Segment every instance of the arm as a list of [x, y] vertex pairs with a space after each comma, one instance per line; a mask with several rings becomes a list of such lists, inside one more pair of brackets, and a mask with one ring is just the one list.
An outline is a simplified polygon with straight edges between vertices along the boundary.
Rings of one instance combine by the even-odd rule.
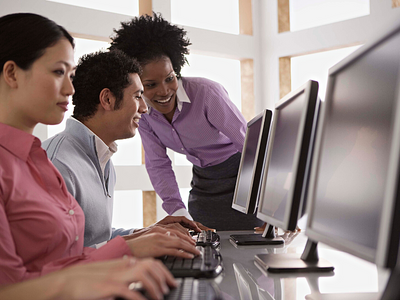
[[215, 84], [209, 93], [211, 95], [205, 99], [205, 104], [206, 114], [208, 121], [230, 139], [235, 146], [238, 152], [242, 152], [247, 125], [247, 123], [242, 114], [230, 99], [227, 92], [225, 90], [220, 84]]
[[166, 286], [175, 287], [176, 283], [172, 276], [161, 263], [150, 259], [142, 260], [120, 259], [111, 261], [71, 267], [64, 270], [53, 273], [40, 278], [0, 288], [0, 299], [37, 300], [46, 300], [59, 299], [78, 300], [101, 299], [118, 296], [128, 299], [139, 299], [137, 292], [133, 291], [129, 288], [129, 283], [141, 281], [144, 287], [153, 298], [166, 292]]
[[[46, 257], [46, 253], [36, 253], [32, 260], [35, 261], [37, 266], [34, 271], [27, 269], [23, 258], [19, 254], [16, 247], [13, 234], [9, 224], [4, 200], [0, 196], [0, 285], [19, 282], [29, 279], [33, 279], [48, 273], [59, 270], [74, 264], [80, 264], [95, 261], [100, 261], [115, 258], [120, 258], [125, 255], [131, 255], [131, 251], [125, 241], [120, 237], [116, 239], [99, 249], [95, 250], [91, 248], [83, 248], [83, 251], [71, 246], [71, 244], [68, 245], [71, 252], [76, 254], [69, 257], [61, 258], [62, 253], [68, 252], [63, 248], [53, 249], [53, 253], [58, 253], [60, 258], [51, 261]], [[46, 243], [47, 239], [44, 237], [42, 242]], [[61, 244], [57, 247], [65, 247], [65, 244]], [[22, 237], [18, 238], [21, 242]]]
[[146, 121], [142, 118], [139, 124], [139, 130], [145, 152], [145, 158], [146, 168], [156, 193], [160, 196], [163, 201], [163, 208], [169, 215], [180, 209], [186, 209], [180, 195], [178, 185], [174, 173], [172, 169], [171, 162], [166, 152], [166, 147], [161, 142]]

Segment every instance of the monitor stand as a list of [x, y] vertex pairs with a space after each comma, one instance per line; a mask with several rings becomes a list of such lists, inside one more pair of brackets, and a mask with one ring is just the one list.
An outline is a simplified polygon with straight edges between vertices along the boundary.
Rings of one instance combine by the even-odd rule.
[[237, 245], [243, 246], [244, 245], [280, 245], [284, 244], [284, 239], [280, 237], [277, 237], [275, 233], [275, 227], [271, 225], [267, 225], [263, 233], [261, 234], [246, 234], [230, 235], [230, 238], [233, 243]]
[[317, 243], [312, 241], [309, 238], [302, 254], [300, 255], [296, 253], [270, 254], [259, 254], [255, 255], [255, 260], [261, 268], [268, 272], [273, 273], [297, 273], [320, 272], [331, 272], [335, 269], [329, 262], [323, 259], [319, 259], [317, 249]]

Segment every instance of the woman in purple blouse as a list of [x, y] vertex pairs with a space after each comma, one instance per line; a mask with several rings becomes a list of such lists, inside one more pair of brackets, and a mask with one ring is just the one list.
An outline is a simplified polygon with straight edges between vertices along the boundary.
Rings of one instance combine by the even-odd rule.
[[[246, 129], [246, 121], [240, 112], [232, 102], [222, 85], [204, 78], [181, 77], [180, 70], [187, 61], [185, 56], [189, 53], [188, 47], [190, 43], [184, 30], [164, 20], [160, 15], [134, 17], [130, 22], [122, 23], [122, 28], [116, 31], [116, 36], [112, 38], [111, 49], [118, 49], [137, 59], [143, 68], [141, 78], [144, 88], [144, 98], [150, 107], [147, 114], [142, 115], [139, 128], [145, 152], [145, 161], [147, 170], [155, 190], [162, 199], [164, 210], [171, 215], [182, 215], [218, 230], [230, 230], [251, 229], [262, 224], [255, 216], [243, 214], [232, 209], [231, 207]], [[189, 213], [182, 201], [171, 163], [166, 152], [167, 147], [184, 155], [193, 165], [193, 174], [189, 199]]]

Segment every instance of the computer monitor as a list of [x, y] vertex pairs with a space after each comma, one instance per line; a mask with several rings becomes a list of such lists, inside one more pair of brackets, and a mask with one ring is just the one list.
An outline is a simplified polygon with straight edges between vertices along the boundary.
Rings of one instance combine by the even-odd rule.
[[298, 218], [302, 211], [305, 196], [314, 135], [319, 106], [318, 95], [318, 83], [310, 80], [300, 88], [290, 93], [282, 99], [275, 107], [273, 123], [271, 135], [265, 167], [265, 173], [262, 182], [260, 198], [257, 217], [269, 224], [287, 230], [295, 230]]
[[272, 113], [270, 110], [266, 109], [248, 122], [242, 154], [232, 204], [232, 208], [246, 214], [254, 214], [258, 198], [260, 183], [262, 176], [264, 159], [269, 135], [272, 117]]
[[[257, 213], [257, 217], [270, 225], [262, 235], [266, 236], [272, 232], [271, 227], [275, 226], [287, 230], [292, 231], [296, 229], [297, 221], [302, 215], [304, 211], [312, 153], [319, 110], [318, 83], [310, 80], [300, 88], [288, 94], [276, 105], [273, 122], [271, 137], [269, 144], [264, 176], [262, 182], [260, 200]], [[261, 254], [254, 257], [260, 266], [271, 272], [304, 272], [304, 268], [300, 269], [289, 260], [287, 255], [278, 254], [274, 255], [266, 254]], [[305, 263], [298, 257], [293, 261], [299, 261], [301, 266]], [[326, 271], [332, 271], [332, 267], [326, 262], [329, 267]], [[324, 266], [320, 263], [317, 270], [326, 265], [324, 261]]]
[[[246, 214], [255, 214], [259, 195], [261, 179], [263, 175], [266, 152], [267, 145], [269, 137], [272, 118], [272, 112], [266, 109], [248, 122], [242, 154], [238, 173], [234, 195], [232, 203], [232, 208]], [[230, 236], [232, 242], [236, 245], [265, 245], [272, 244], [270, 240], [264, 238], [259, 234], [236, 234]], [[277, 238], [273, 244], [283, 244], [283, 240]]]
[[[323, 243], [373, 263], [379, 267], [392, 269], [392, 275], [381, 299], [400, 299], [400, 275], [399, 268], [396, 264], [399, 250], [400, 222], [399, 164], [400, 154], [400, 101], [399, 97], [400, 77], [400, 26], [397, 27], [370, 44], [366, 45], [338, 64], [330, 69], [326, 97], [317, 137], [310, 182], [308, 216], [306, 233], [310, 240]], [[355, 299], [359, 299], [355, 293]]]

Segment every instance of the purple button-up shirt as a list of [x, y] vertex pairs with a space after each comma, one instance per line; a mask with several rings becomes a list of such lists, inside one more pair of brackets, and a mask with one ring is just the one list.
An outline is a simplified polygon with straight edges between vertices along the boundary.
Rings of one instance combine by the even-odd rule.
[[223, 162], [236, 153], [242, 151], [247, 123], [243, 116], [230, 99], [225, 89], [220, 84], [204, 78], [185, 77], [179, 80], [179, 87], [177, 92], [178, 104], [171, 123], [169, 123], [163, 115], [154, 109], [150, 109], [148, 114], [143, 115], [139, 123], [139, 130], [144, 148], [146, 168], [155, 190], [164, 202], [163, 207], [166, 212], [171, 214], [177, 210], [185, 207], [181, 199], [177, 182], [171, 166], [171, 162], [166, 152], [167, 147], [179, 153], [186, 155], [187, 159], [195, 165], [201, 167], [213, 166]]

